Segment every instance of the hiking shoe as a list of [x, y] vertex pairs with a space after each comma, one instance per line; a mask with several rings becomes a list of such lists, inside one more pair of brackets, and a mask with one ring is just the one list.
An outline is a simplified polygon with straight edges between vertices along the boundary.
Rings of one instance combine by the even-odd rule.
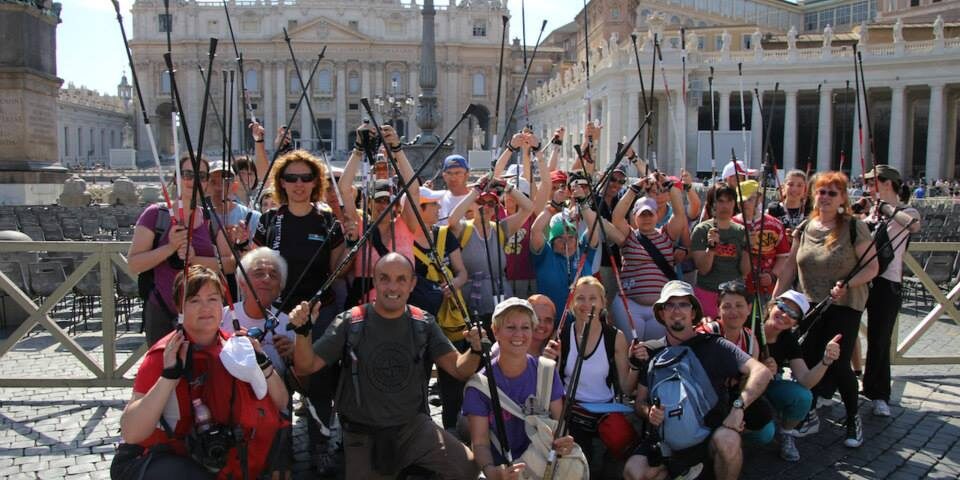
[[816, 410], [810, 410], [801, 424], [794, 430], [796, 433], [794, 437], [799, 438], [818, 433], [820, 426], [820, 421]]
[[891, 417], [891, 411], [889, 406], [885, 400], [880, 399], [876, 399], [872, 401], [873, 405], [873, 415], [879, 417]]
[[861, 446], [863, 442], [863, 434], [861, 421], [859, 415], [855, 415], [846, 419], [846, 433], [844, 443], [845, 446], [851, 448], [857, 448]]
[[704, 467], [702, 462], [694, 465], [689, 468], [684, 472], [678, 476], [674, 477], [674, 480], [693, 480], [697, 479], [702, 472]]
[[783, 431], [780, 436], [780, 455], [783, 460], [791, 462], [796, 462], [800, 460], [800, 455], [795, 443], [795, 437], [789, 433], [794, 431]]

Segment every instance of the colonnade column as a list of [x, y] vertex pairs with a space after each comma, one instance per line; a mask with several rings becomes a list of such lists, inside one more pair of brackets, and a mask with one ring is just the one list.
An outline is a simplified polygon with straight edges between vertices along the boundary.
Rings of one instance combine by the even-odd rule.
[[798, 91], [785, 91], [784, 125], [783, 140], [783, 148], [782, 163], [784, 172], [797, 168], [797, 136], [798, 132], [797, 111], [797, 105]]
[[925, 168], [925, 177], [929, 183], [941, 177], [942, 173], [943, 158], [945, 115], [944, 104], [945, 106], [944, 88], [943, 84], [931, 85], [929, 106], [926, 159]]
[[904, 168], [906, 164], [904, 144], [904, 139], [906, 127], [905, 87], [901, 85], [892, 86], [888, 154], [888, 164], [903, 174], [906, 173]]
[[347, 140], [346, 109], [346, 79], [345, 64], [341, 63], [336, 65], [336, 94], [335, 127], [335, 135], [332, 148], [333, 151], [344, 150], [348, 149]]
[[720, 93], [720, 99], [718, 113], [719, 118], [718, 123], [718, 131], [726, 131], [730, 130], [730, 93], [724, 91]]
[[831, 101], [832, 89], [825, 86], [821, 89], [820, 96], [818, 126], [817, 155], [817, 161], [814, 170], [816, 171], [829, 169], [831, 165], [832, 147], [832, 106]]

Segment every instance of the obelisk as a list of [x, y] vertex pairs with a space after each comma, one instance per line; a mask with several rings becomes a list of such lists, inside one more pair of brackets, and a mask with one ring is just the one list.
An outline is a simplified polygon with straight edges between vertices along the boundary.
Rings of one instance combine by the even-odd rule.
[[57, 98], [62, 80], [56, 76], [56, 29], [60, 21], [60, 4], [48, 1], [28, 2], [0, 0], [0, 29], [6, 42], [0, 50], [0, 204], [48, 204], [56, 201], [66, 177], [66, 170], [58, 164]]
[[[434, 129], [440, 126], [441, 119], [435, 90], [437, 85], [437, 73], [435, 47], [435, 10], [433, 0], [425, 0], [422, 9], [422, 21], [421, 56], [419, 68], [419, 81], [420, 93], [417, 100], [416, 122], [420, 131], [412, 144], [406, 148], [407, 155], [414, 168], [418, 168], [441, 139]], [[429, 178], [439, 166], [445, 156], [449, 154], [452, 144], [442, 147], [431, 163], [424, 171], [424, 176]]]

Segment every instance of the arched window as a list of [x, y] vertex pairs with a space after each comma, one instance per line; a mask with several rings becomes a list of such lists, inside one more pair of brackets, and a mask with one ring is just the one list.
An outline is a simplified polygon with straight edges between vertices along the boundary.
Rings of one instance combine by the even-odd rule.
[[320, 70], [317, 77], [315, 81], [317, 85], [316, 89], [319, 93], [324, 94], [328, 94], [332, 93], [332, 74], [330, 70]]
[[483, 73], [473, 73], [472, 80], [472, 84], [473, 88], [472, 91], [474, 96], [485, 96], [485, 77]]
[[350, 71], [348, 78], [348, 89], [350, 94], [360, 94], [361, 84], [360, 74], [355, 71]]
[[254, 69], [248, 69], [245, 74], [244, 79], [245, 87], [247, 91], [254, 92], [259, 92], [258, 79], [258, 72]]

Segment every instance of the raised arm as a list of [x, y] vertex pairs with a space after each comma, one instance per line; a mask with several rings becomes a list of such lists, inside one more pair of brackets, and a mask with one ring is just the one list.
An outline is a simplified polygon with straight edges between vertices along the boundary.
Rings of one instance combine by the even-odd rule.
[[362, 161], [362, 153], [357, 149], [353, 149], [345, 165], [337, 186], [340, 191], [344, 204], [344, 209], [343, 216], [349, 221], [358, 221], [358, 215], [353, 205], [356, 205], [355, 190], [353, 187], [353, 183]]
[[510, 195], [517, 204], [518, 208], [517, 212], [509, 216], [505, 220], [507, 237], [518, 231], [533, 211], [533, 202], [517, 189], [511, 185], [507, 187], [506, 195]]
[[[269, 165], [269, 161], [265, 145], [265, 131], [262, 125], [257, 122], [252, 122], [249, 126], [255, 145], [255, 163], [257, 175], [257, 185], [263, 185], [266, 181], [267, 172]], [[253, 199], [255, 201], [260, 199]]]
[[553, 215], [552, 210], [548, 207], [539, 213], [530, 229], [530, 242], [529, 244], [531, 253], [536, 254], [540, 253], [542, 250], [546, 239], [545, 232]]
[[[535, 191], [531, 190], [532, 196], [532, 212], [541, 212], [549, 200], [552, 193], [552, 185], [550, 179], [550, 170], [548, 168], [547, 163], [542, 156], [537, 156], [536, 158], [540, 175], [540, 179], [537, 187]], [[560, 150], [555, 147], [554, 151]]]

